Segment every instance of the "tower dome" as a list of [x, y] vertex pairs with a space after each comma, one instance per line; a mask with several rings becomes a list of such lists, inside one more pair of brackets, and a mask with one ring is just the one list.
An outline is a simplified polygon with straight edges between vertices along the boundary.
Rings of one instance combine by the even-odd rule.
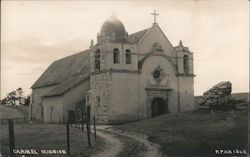
[[124, 41], [127, 37], [128, 36], [124, 26], [122, 22], [114, 15], [112, 15], [104, 22], [101, 28], [100, 35], [99, 33], [97, 39], [98, 43], [106, 41]]

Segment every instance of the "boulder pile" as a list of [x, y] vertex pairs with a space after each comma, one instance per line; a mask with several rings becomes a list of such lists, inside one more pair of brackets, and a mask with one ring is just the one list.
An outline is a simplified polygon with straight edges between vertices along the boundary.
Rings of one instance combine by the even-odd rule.
[[234, 101], [234, 99], [231, 95], [232, 84], [228, 81], [224, 81], [226, 82], [221, 82], [217, 84], [210, 89], [204, 93], [200, 101], [199, 105], [199, 109], [202, 110], [230, 110], [234, 108], [234, 104], [232, 103], [230, 103]]

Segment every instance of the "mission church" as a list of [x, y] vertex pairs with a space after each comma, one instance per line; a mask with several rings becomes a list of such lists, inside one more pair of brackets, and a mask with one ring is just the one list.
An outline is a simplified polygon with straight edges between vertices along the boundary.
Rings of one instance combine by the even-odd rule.
[[194, 109], [194, 84], [193, 63], [193, 53], [180, 41], [178, 46], [174, 47], [170, 42], [161, 29], [156, 21], [156, 12], [154, 12], [154, 22], [151, 27], [132, 34], [128, 34], [124, 27], [123, 23], [114, 16], [112, 16], [104, 22], [99, 33], [97, 35], [97, 42], [95, 45], [92, 41], [89, 49], [55, 61], [51, 64], [32, 86], [32, 99], [30, 107], [30, 118], [47, 122], [64, 123], [68, 121], [68, 110], [76, 110], [79, 105], [85, 106], [90, 106], [91, 117], [95, 116], [98, 123], [109, 124], [132, 121], [150, 118], [164, 114]]

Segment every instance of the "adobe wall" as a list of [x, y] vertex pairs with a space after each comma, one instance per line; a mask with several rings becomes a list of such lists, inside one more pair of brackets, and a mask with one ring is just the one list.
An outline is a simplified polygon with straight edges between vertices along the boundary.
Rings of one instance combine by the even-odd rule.
[[90, 79], [86, 79], [81, 83], [72, 88], [63, 95], [63, 122], [67, 122], [68, 118], [68, 111], [71, 110], [75, 110], [76, 104], [80, 102], [85, 100], [85, 94], [90, 88]]
[[29, 111], [30, 117], [31, 118], [34, 120], [42, 120], [40, 121], [44, 120], [42, 118], [42, 96], [50, 90], [56, 86], [47, 86], [49, 87], [44, 87], [32, 89], [32, 94], [31, 103]]
[[43, 117], [43, 121], [47, 123], [63, 123], [63, 97], [61, 96], [54, 96], [52, 97], [44, 97], [43, 102], [43, 112], [44, 116]]

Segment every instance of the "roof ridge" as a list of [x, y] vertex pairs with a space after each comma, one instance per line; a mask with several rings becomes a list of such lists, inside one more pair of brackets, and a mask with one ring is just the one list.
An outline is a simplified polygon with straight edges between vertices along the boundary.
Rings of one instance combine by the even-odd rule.
[[132, 33], [128, 35], [130, 36], [136, 34], [140, 32], [142, 32], [150, 29], [151, 27], [145, 29]]
[[60, 83], [71, 76], [75, 76], [77, 75], [87, 73], [85, 74], [89, 75], [89, 62], [85, 62], [88, 60], [89, 60], [90, 55], [90, 49], [88, 49], [83, 51], [67, 56], [57, 60], [53, 61], [50, 65], [35, 82], [31, 87], [32, 89], [36, 88], [58, 84]]
[[90, 51], [90, 49], [86, 49], [88, 50], [84, 50], [70, 55], [57, 59], [53, 61], [53, 63], [61, 60], [75, 56], [80, 54], [81, 53], [82, 53]]
[[145, 33], [146, 35], [148, 31], [151, 30], [152, 27], [150, 27], [145, 29], [144, 29], [140, 31], [133, 33], [129, 35], [128, 36], [129, 41], [133, 43], [138, 43], [145, 35]]

